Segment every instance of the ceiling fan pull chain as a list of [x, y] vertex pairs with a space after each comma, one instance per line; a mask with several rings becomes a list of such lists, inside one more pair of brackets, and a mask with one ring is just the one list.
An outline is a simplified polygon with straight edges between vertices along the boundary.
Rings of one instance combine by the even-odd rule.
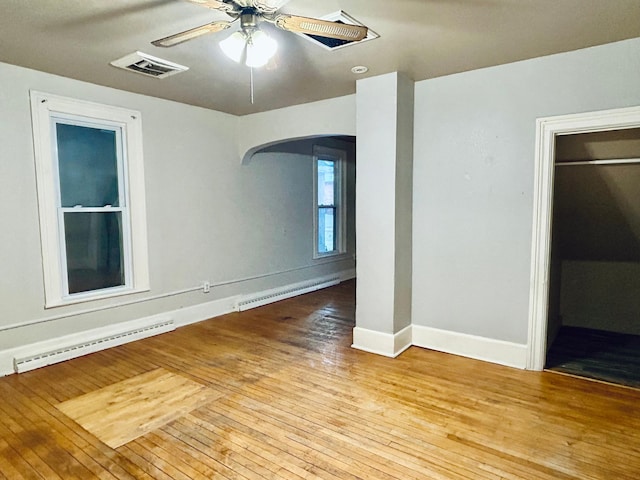
[[254, 103], [254, 71], [253, 67], [250, 67], [250, 101], [253, 106]]

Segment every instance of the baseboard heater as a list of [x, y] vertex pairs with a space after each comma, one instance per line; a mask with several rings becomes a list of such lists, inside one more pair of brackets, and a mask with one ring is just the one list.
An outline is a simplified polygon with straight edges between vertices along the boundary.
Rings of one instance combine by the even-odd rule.
[[166, 319], [146, 326], [105, 335], [102, 329], [98, 330], [103, 334], [92, 339], [92, 332], [86, 332], [86, 339], [80, 342], [64, 345], [64, 339], [60, 339], [63, 346], [52, 349], [44, 348], [39, 352], [36, 346], [34, 351], [30, 351], [28, 355], [14, 357], [14, 369], [16, 373], [21, 373], [49, 365], [78, 357], [141, 339], [175, 330], [174, 320]]
[[341, 279], [338, 275], [334, 277], [326, 277], [307, 282], [303, 282], [262, 292], [258, 294], [240, 297], [236, 304], [236, 311], [243, 311], [261, 306], [314, 291], [332, 286], [341, 283]]

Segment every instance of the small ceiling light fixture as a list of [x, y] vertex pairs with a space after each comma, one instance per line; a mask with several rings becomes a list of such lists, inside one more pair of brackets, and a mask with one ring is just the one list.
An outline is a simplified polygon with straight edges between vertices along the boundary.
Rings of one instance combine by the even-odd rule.
[[250, 9], [245, 9], [240, 16], [241, 30], [234, 33], [226, 39], [220, 42], [220, 48], [229, 58], [238, 63], [243, 62], [249, 67], [254, 68], [258, 68], [264, 66], [276, 53], [278, 46], [276, 41], [270, 37], [263, 31], [258, 28], [258, 16]]
[[368, 72], [369, 71], [368, 67], [364, 66], [355, 66], [350, 70], [355, 74], [364, 74]]

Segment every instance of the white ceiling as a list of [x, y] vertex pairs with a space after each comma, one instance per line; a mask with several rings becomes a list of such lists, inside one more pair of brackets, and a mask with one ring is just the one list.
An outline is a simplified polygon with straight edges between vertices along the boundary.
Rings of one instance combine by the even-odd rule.
[[[249, 101], [249, 69], [234, 63], [221, 54], [216, 42], [229, 35], [231, 31], [208, 35], [168, 49], [151, 46], [153, 40], [215, 20], [229, 19], [223, 13], [206, 9], [182, 0], [1, 0], [0, 5], [0, 61], [104, 85], [240, 115], [354, 93], [356, 77], [350, 70], [353, 65], [366, 65], [370, 68], [368, 76], [404, 70], [414, 81], [627, 39], [640, 36], [640, 0], [290, 0], [281, 11], [306, 16], [322, 16], [342, 9], [378, 33], [379, 39], [333, 51], [327, 51], [294, 34], [275, 29], [268, 23], [261, 27], [277, 38], [280, 46], [276, 62], [255, 72], [255, 104]], [[137, 50], [188, 66], [190, 71], [160, 80], [113, 68], [109, 62]]]

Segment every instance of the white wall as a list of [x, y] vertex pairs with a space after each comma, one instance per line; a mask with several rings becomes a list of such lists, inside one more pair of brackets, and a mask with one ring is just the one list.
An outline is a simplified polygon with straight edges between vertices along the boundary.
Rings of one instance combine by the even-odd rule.
[[527, 343], [532, 215], [532, 202], [535, 120], [540, 117], [629, 106], [640, 104], [640, 38], [627, 41], [419, 82], [416, 84], [413, 225], [413, 324], [521, 344]]
[[313, 136], [355, 135], [356, 131], [355, 98], [354, 94], [345, 96], [248, 115], [243, 116], [238, 118], [238, 152], [240, 159], [244, 162], [248, 162], [253, 154], [258, 151], [287, 139], [301, 139]]
[[[354, 267], [350, 255], [344, 261], [316, 266], [319, 262], [312, 260], [312, 229], [308, 228], [312, 209], [311, 158], [271, 155], [245, 165], [239, 162], [237, 139], [238, 118], [226, 114], [93, 85], [0, 63], [0, 176], [3, 186], [0, 190], [0, 305], [0, 350], [41, 340], [156, 314], [239, 294], [263, 290]], [[29, 89], [139, 110], [142, 114], [145, 164], [151, 291], [133, 298], [152, 296], [198, 286], [205, 279], [213, 283], [292, 269], [299, 269], [288, 273], [213, 289], [209, 294], [197, 292], [57, 320], [33, 326], [2, 331], [8, 325], [33, 321], [106, 304], [110, 305], [132, 300], [131, 296], [48, 310], [43, 309], [44, 301], [29, 99]]]
[[[396, 106], [397, 91], [388, 85], [395, 86], [396, 77], [391, 74], [357, 81], [357, 113], [358, 177], [356, 186], [358, 215], [356, 221], [357, 235], [358, 283], [356, 295], [356, 322], [358, 327], [393, 335], [394, 319], [395, 217], [395, 190], [396, 144], [395, 125], [397, 113]], [[376, 98], [376, 103], [370, 100]]]

